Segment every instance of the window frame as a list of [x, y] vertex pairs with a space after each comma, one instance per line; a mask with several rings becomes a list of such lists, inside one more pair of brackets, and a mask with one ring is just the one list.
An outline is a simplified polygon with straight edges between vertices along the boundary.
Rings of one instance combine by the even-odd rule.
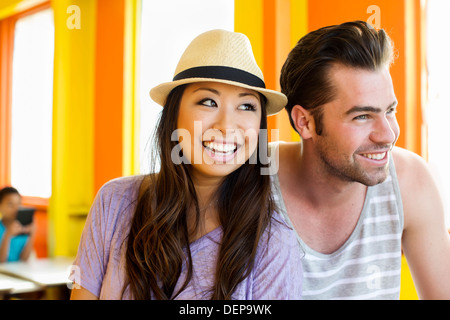
[[[16, 22], [20, 19], [37, 13], [52, 7], [50, 1], [46, 1], [42, 3], [8, 17], [0, 20], [0, 47], [2, 48], [0, 54], [0, 145], [0, 188], [11, 184], [11, 151], [12, 119], [12, 89], [13, 69], [12, 71], [13, 61], [15, 29]], [[43, 203], [48, 205], [48, 198], [31, 197], [24, 195], [23, 200], [23, 204], [38, 207], [42, 207]]]
[[[20, 19], [47, 9], [51, 8], [51, 1], [46, 1], [37, 5], [19, 12], [0, 20], [0, 121], [0, 188], [11, 185], [11, 160], [12, 116], [12, 97], [13, 61], [15, 30], [16, 22]], [[34, 197], [26, 195], [22, 195], [22, 205], [36, 208], [35, 217], [36, 223], [39, 225], [34, 243], [34, 247], [37, 257], [48, 257], [48, 252], [47, 239], [49, 198]]]

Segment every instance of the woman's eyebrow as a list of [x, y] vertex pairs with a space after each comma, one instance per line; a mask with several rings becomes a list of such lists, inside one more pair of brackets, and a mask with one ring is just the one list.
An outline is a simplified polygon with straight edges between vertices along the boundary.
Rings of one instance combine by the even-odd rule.
[[200, 87], [202, 88], [199, 88], [193, 91], [194, 93], [201, 90], [209, 91], [215, 94], [220, 96], [220, 92], [217, 90], [210, 88], [206, 88]]
[[[219, 91], [215, 89], [205, 87], [201, 87], [199, 88], [194, 90], [193, 93], [203, 90], [211, 92], [219, 96], [221, 95], [220, 91]], [[249, 92], [242, 92], [237, 96], [242, 97], [249, 96], [253, 96], [259, 100], [259, 98], [255, 93]]]
[[259, 96], [256, 95], [256, 94], [249, 92], [242, 92], [244, 93], [240, 93], [239, 96], [239, 97], [252, 96], [253, 96], [259, 100]]

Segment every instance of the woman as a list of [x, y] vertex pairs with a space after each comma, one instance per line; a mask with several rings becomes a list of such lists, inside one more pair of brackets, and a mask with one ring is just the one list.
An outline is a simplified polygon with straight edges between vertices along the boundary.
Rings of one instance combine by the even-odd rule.
[[81, 274], [72, 276], [81, 288], [72, 292], [72, 299], [300, 299], [302, 278], [299, 247], [295, 235], [274, 212], [269, 176], [261, 174], [263, 165], [259, 155], [258, 135], [267, 128], [266, 115], [280, 111], [286, 103], [285, 95], [265, 88], [262, 74], [254, 59], [248, 39], [241, 34], [220, 30], [214, 30], [202, 34], [192, 41], [180, 59], [172, 82], [162, 84], [152, 89], [150, 95], [157, 102], [164, 106], [156, 134], [161, 169], [157, 174], [116, 179], [106, 184], [97, 196], [86, 223], [75, 264]]

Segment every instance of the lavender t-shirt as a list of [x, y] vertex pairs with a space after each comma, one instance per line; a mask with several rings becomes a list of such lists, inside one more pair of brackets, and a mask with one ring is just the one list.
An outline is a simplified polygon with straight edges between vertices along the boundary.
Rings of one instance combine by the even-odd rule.
[[[137, 196], [143, 176], [134, 176], [112, 180], [103, 186], [97, 195], [92, 206], [84, 228], [74, 265], [78, 266], [79, 274], [73, 273], [70, 279], [101, 299], [130, 299], [129, 287], [122, 293], [125, 276], [125, 261], [126, 243], [132, 217], [135, 210]], [[257, 252], [254, 267], [249, 276], [238, 285], [233, 295], [233, 299], [301, 299], [302, 280], [301, 251], [293, 230], [289, 228], [278, 214], [274, 214], [271, 225], [269, 242], [267, 243], [267, 229], [261, 240]], [[222, 235], [222, 228], [218, 227], [190, 244], [193, 267], [193, 275], [188, 286], [175, 298], [179, 299], [209, 299], [214, 279], [217, 256]], [[178, 292], [179, 287], [184, 283], [186, 272], [184, 267], [174, 292]]]

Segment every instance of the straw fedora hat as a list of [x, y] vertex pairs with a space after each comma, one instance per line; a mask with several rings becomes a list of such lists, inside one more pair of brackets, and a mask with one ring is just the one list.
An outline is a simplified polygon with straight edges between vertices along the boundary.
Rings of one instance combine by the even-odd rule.
[[206, 81], [219, 82], [237, 86], [253, 90], [259, 92], [267, 98], [266, 110], [268, 115], [275, 114], [284, 108], [288, 100], [285, 95], [277, 91], [266, 89], [263, 75], [254, 58], [250, 42], [244, 34], [222, 30], [212, 30], [201, 34], [192, 41], [186, 49], [181, 57], [174, 74], [173, 81], [164, 83], [157, 86], [150, 90], [150, 96], [157, 103], [163, 106], [171, 90], [180, 85]]

